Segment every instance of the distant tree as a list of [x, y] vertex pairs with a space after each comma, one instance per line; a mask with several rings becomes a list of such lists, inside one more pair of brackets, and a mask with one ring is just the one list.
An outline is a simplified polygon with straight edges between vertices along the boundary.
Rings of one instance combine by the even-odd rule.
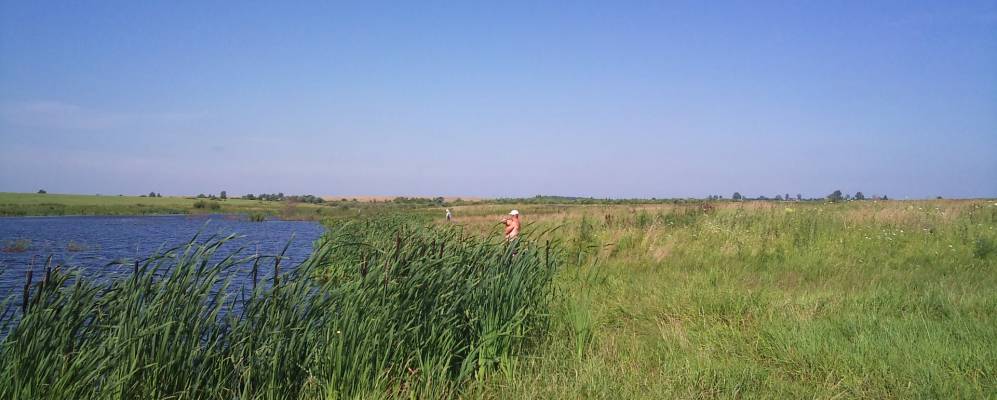
[[756, 199], [761, 200], [768, 200], [767, 196], [761, 195]]
[[256, 198], [256, 196], [250, 193], [243, 196], [243, 199], [250, 200], [255, 200]]
[[734, 192], [733, 196], [732, 194], [732, 199], [736, 201], [739, 201], [743, 199], [743, 196], [738, 192]]
[[887, 195], [884, 194], [881, 199], [884, 200], [889, 200], [889, 197], [888, 199]]
[[938, 196], [935, 198], [939, 200], [942, 199], [944, 198], [941, 196]]
[[775, 198], [775, 200], [780, 201], [784, 200], [783, 199], [782, 195], [776, 195]]
[[36, 192], [39, 194], [47, 194], [47, 191], [43, 189], [41, 189]]
[[442, 197], [436, 197], [433, 199], [433, 203], [437, 205], [443, 205], [444, 201], [444, 198]]
[[845, 194], [845, 200], [849, 200], [851, 199], [851, 195], [849, 194]]
[[839, 202], [843, 200], [844, 198], [841, 191], [836, 189], [833, 193], [827, 196], [827, 199], [832, 202]]
[[802, 195], [798, 193], [796, 196], [797, 200], [798, 201], [802, 201]]
[[862, 192], [860, 191], [854, 195], [854, 199], [857, 200], [865, 200], [866, 198]]
[[148, 195], [148, 197], [156, 197], [156, 193], [154, 192], [150, 192]]
[[207, 196], [205, 194], [201, 193], [196, 196], [196, 198], [206, 198]]
[[222, 190], [220, 193], [219, 198], [222, 199], [227, 199], [227, 195], [226, 191]]
[[787, 201], [791, 200], [791, 198], [789, 194], [787, 192], [784, 196], [784, 199]]

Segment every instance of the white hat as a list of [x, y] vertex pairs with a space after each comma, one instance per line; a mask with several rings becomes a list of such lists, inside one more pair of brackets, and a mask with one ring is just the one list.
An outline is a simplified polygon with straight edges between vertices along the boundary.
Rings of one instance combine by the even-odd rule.
[[509, 215], [519, 215], [519, 211], [514, 209], [515, 210], [510, 211]]

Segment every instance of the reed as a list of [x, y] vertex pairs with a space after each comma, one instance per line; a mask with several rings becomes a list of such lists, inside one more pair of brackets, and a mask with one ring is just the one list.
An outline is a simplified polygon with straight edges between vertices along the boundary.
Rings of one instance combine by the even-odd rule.
[[335, 225], [318, 244], [312, 257], [268, 284], [235, 291], [227, 274], [251, 263], [254, 277], [269, 262], [275, 271], [290, 270], [275, 257], [243, 256], [241, 250], [221, 257], [218, 248], [230, 238], [195, 240], [127, 267], [135, 269], [131, 278], [106, 280], [81, 275], [78, 271], [49, 271], [44, 286], [29, 282], [25, 291], [32, 304], [20, 314], [5, 312], [0, 319], [0, 332], [7, 332], [0, 345], [0, 398], [205, 398], [434, 398], [458, 396], [466, 384], [502, 369], [512, 356], [529, 348], [546, 330], [558, 253], [543, 245], [526, 240], [511, 244], [482, 240], [452, 228], [416, 228], [397, 221], [372, 220]]

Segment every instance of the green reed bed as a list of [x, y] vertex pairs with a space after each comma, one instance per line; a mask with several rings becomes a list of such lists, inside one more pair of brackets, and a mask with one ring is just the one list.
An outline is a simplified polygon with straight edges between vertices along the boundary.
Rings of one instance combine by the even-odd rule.
[[[20, 295], [7, 304], [25, 309], [21, 318], [8, 311], [0, 321], [7, 333], [0, 345], [0, 398], [50, 398], [99, 399], [132, 398], [221, 399], [444, 397], [459, 395], [466, 384], [505, 367], [514, 354], [525, 350], [546, 331], [556, 258], [549, 247], [526, 241], [511, 245], [467, 236], [455, 229], [415, 229], [402, 223], [375, 221], [332, 225], [311, 257], [291, 272], [275, 258], [242, 257], [239, 251], [222, 258], [217, 255], [226, 238], [215, 238], [169, 250], [133, 266], [133, 276], [107, 282], [52, 268], [36, 275], [24, 305]], [[233, 289], [225, 273], [252, 264], [257, 283], [241, 291]]]

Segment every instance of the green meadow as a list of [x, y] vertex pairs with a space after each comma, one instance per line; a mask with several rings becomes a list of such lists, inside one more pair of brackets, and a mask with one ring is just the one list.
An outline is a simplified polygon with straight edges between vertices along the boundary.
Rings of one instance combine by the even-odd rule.
[[870, 398], [991, 398], [997, 395], [997, 205], [992, 201], [864, 202], [842, 204], [762, 202], [640, 207], [524, 207], [523, 214], [534, 218], [531, 231], [558, 226], [569, 264], [558, 278], [561, 303], [553, 311], [553, 328], [538, 351], [521, 359], [516, 371], [482, 385], [474, 394], [497, 398]]
[[217, 199], [202, 199], [190, 197], [153, 197], [101, 195], [11, 193], [0, 193], [0, 216], [42, 216], [65, 215], [143, 215], [176, 214], [233, 213], [251, 214], [258, 213], [295, 219], [319, 219], [323, 217], [322, 213], [333, 214], [331, 205], [254, 200], [231, 198], [223, 200]]
[[[991, 200], [923, 201], [779, 202], [772, 201], [603, 204], [482, 203], [452, 206], [455, 222], [445, 223], [442, 208], [375, 205], [344, 209], [322, 218], [328, 229], [310, 260], [275, 285], [256, 288], [243, 312], [224, 312], [229, 300], [210, 291], [232, 259], [209, 264], [213, 243], [176, 248], [137, 266], [138, 278], [110, 284], [74, 279], [60, 271], [30, 294], [34, 305], [0, 346], [0, 398], [482, 398], [486, 399], [779, 398], [994, 398], [997, 393], [997, 204]], [[512, 245], [501, 241], [499, 218], [512, 207], [522, 211], [525, 236]], [[150, 198], [148, 204], [180, 207], [188, 199]], [[273, 268], [274, 259], [249, 259], [262, 268]], [[172, 266], [172, 275], [156, 275], [156, 268]]]

